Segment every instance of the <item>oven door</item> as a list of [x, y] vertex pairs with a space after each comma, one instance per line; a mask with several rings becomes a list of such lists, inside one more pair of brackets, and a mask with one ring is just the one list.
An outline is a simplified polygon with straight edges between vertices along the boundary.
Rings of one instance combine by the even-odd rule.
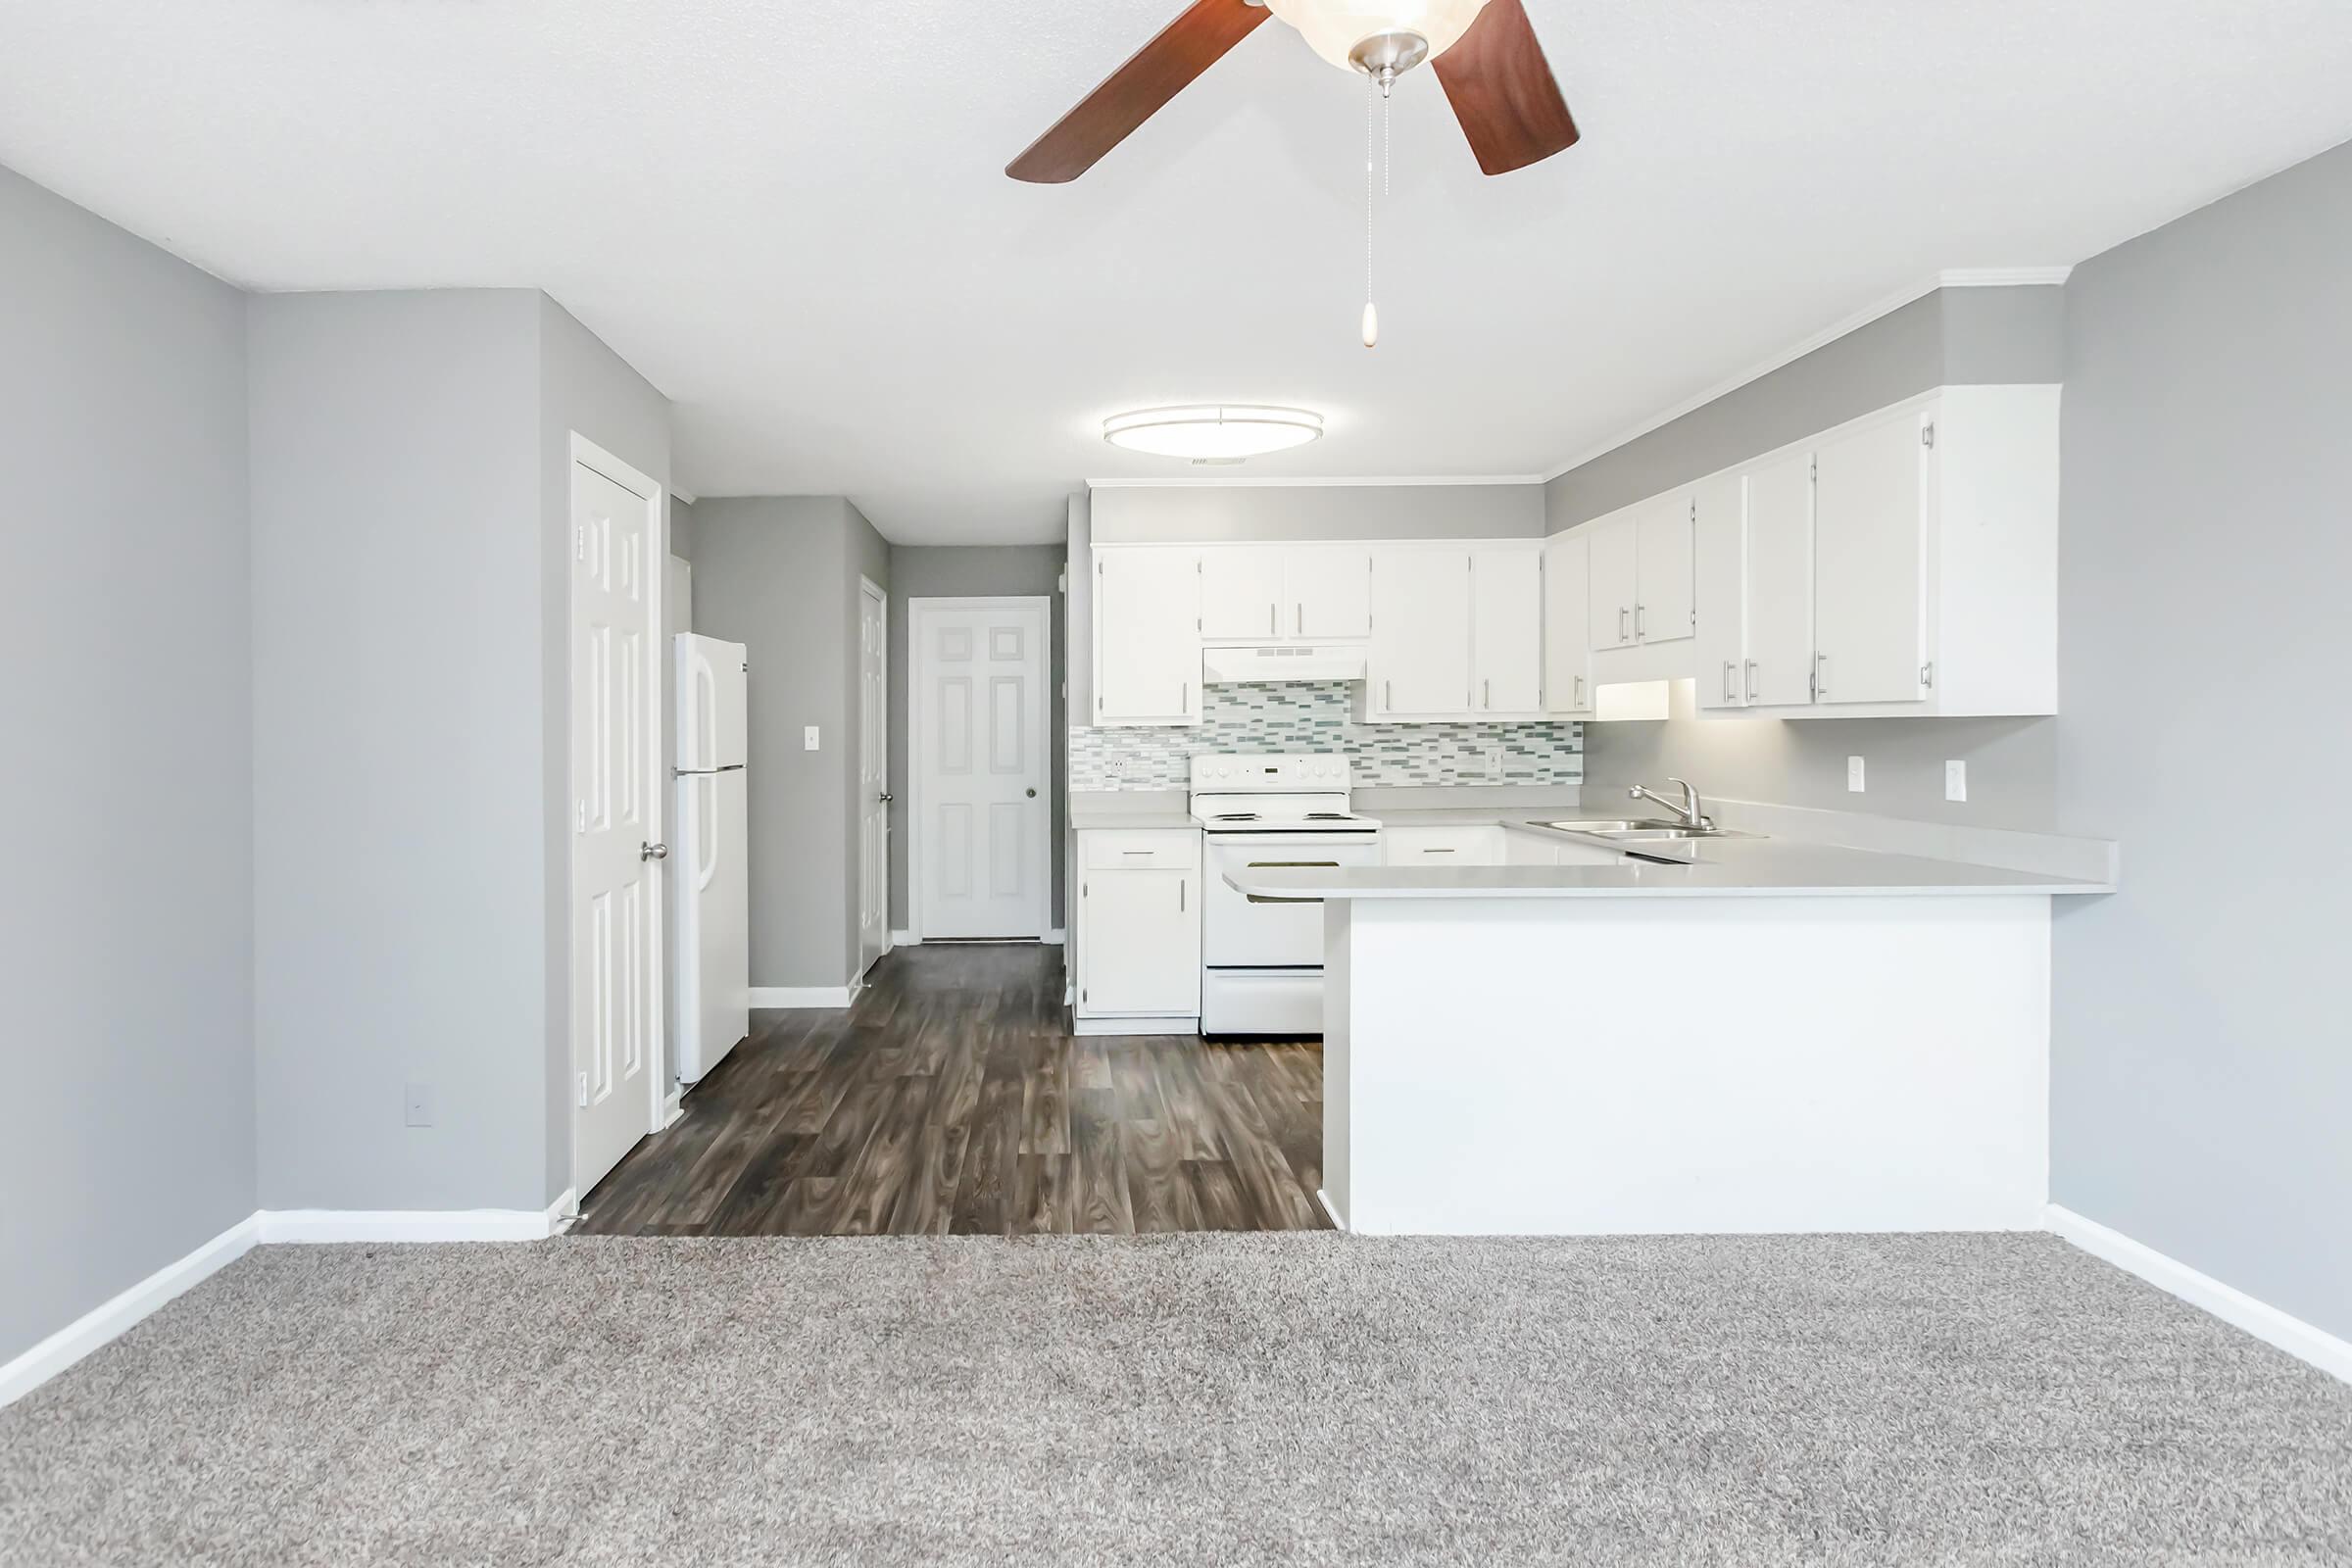
[[1323, 960], [1323, 906], [1321, 903], [1254, 903], [1226, 883], [1227, 874], [1255, 866], [1367, 866], [1379, 864], [1380, 854], [1376, 836], [1335, 833], [1265, 833], [1207, 837], [1208, 861], [1202, 934], [1205, 967], [1320, 967]]

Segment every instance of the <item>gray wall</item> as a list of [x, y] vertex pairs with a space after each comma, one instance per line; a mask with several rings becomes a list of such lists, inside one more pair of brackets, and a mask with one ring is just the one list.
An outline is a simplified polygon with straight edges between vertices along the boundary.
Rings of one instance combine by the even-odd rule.
[[[857, 956], [857, 627], [860, 572], [889, 588], [889, 546], [843, 497], [704, 498], [696, 506], [695, 612], [698, 632], [748, 647], [752, 984], [757, 987], [838, 987], [850, 980]], [[819, 725], [820, 751], [804, 750], [803, 728]]]
[[1052, 921], [1063, 924], [1062, 885], [1065, 856], [1060, 821], [1067, 785], [1066, 725], [1063, 691], [1067, 667], [1067, 632], [1058, 581], [1066, 555], [1063, 545], [961, 547], [891, 547], [889, 785], [895, 800], [890, 815], [892, 836], [891, 921], [894, 929], [906, 929], [909, 917], [907, 849], [908, 761], [907, 698], [910, 670], [908, 599], [920, 597], [1043, 596], [1049, 598], [1051, 776], [1057, 780], [1053, 860]]
[[11, 521], [0, 533], [0, 662], [11, 671], [0, 712], [13, 751], [0, 789], [12, 834], [5, 936], [9, 1125], [0, 1155], [0, 1362], [240, 1221], [256, 1208], [251, 1034], [252, 779], [243, 300], [236, 290], [0, 169], [0, 472], [9, 475]]
[[[657, 481], [667, 478], [667, 403], [566, 313], [533, 289], [259, 296], [249, 306], [254, 641], [257, 1091], [262, 1206], [354, 1208], [544, 1207], [570, 1183], [569, 913], [569, 436], [574, 429]], [[431, 1087], [432, 1125], [406, 1127], [402, 1093], [410, 1082]]]
[[[2352, 740], [2335, 691], [2352, 659], [2343, 586], [2352, 579], [2352, 442], [2345, 437], [2345, 368], [2352, 365], [2352, 146], [2340, 147], [2084, 264], [2070, 280], [2061, 569], [2062, 691], [2057, 759], [2061, 822], [2125, 842], [2123, 890], [2099, 901], [2062, 901], [2056, 927], [2052, 1151], [2056, 1200], [2338, 1336], [2352, 1336], [2352, 1049], [2338, 993], [2352, 879], [2352, 839], [2333, 828], [2327, 803], [2309, 831], [2295, 802], [2328, 802], [2352, 766]], [[2249, 801], [2273, 831], [2252, 836], [2222, 830], [2200, 808], [2224, 793]]]
[[1174, 483], [1162, 486], [1095, 488], [1091, 493], [1092, 537], [1103, 542], [1430, 538], [1435, 537], [1494, 538], [1538, 536], [1545, 531], [1544, 488], [1536, 484], [1358, 484], [1260, 485], [1213, 483]]
[[[251, 301], [258, 1103], [262, 1206], [354, 1208], [536, 1207], [548, 1202], [549, 878], [544, 536], [538, 294], [503, 290], [258, 296]], [[433, 1086], [434, 1126], [404, 1126], [403, 1085]]]
[[669, 506], [669, 554], [690, 562], [694, 560], [697, 539], [693, 505], [672, 494]]
[[1544, 485], [1546, 531], [1557, 532], [1938, 385], [2045, 383], [2061, 379], [2065, 291], [2055, 286], [1939, 289], [1559, 476]]
[[[1617, 721], [1585, 724], [1585, 800], [1603, 805], [1637, 782], [1659, 788], [1668, 776], [1686, 778], [1706, 794], [1821, 808], [1861, 811], [1916, 819], [2029, 831], [2054, 831], [2057, 718], [1963, 718], [1700, 719], [1694, 716], [1693, 683], [1672, 682], [1669, 719], [1661, 721]], [[1945, 760], [1964, 760], [1968, 768], [1968, 802], [1944, 801]], [[1855, 795], [1846, 789], [1846, 759], [1864, 756], [1866, 791]]]

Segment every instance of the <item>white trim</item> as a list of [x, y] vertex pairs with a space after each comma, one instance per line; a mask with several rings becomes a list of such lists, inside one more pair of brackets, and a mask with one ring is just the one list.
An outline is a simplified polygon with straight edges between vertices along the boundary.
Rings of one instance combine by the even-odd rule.
[[1437, 487], [1535, 485], [1544, 482], [1550, 475], [1535, 473], [1518, 474], [1348, 476], [1093, 478], [1082, 481], [1090, 489], [1350, 487], [1355, 486], [1396, 486]]
[[11, 1403], [130, 1329], [164, 1305], [249, 1251], [259, 1242], [258, 1216], [248, 1216], [214, 1238], [120, 1293], [46, 1337], [0, 1367], [0, 1406]]
[[410, 1243], [514, 1241], [536, 1241], [551, 1237], [576, 1208], [576, 1196], [568, 1190], [545, 1209], [367, 1210], [297, 1209], [258, 1211], [259, 1239], [263, 1244]]
[[[666, 843], [670, 743], [662, 723], [669, 662], [663, 615], [669, 537], [667, 488], [574, 430], [569, 435], [564, 522], [567, 631], [566, 724], [573, 710], [571, 683], [578, 671], [570, 654], [579, 614], [569, 540], [576, 490], [572, 469], [583, 465], [644, 500], [647, 510], [648, 644], [642, 694], [643, 720], [654, 741], [648, 748], [646, 790], [649, 810], [646, 831], [653, 842]], [[674, 1082], [665, 1039], [668, 1004], [664, 993], [667, 906], [670, 891], [666, 861], [647, 861], [644, 875], [651, 877], [647, 983], [653, 1039], [647, 1066], [647, 1135], [660, 1131], [667, 1087]], [[579, 1020], [570, 1014], [574, 991], [571, 965], [578, 953], [572, 928], [578, 839], [568, 828], [576, 792], [567, 761], [564, 806], [569, 852], [564, 862], [564, 930], [547, 934], [564, 956], [566, 1052], [559, 1084], [552, 1086], [573, 1109], [567, 1129], [573, 1194], [594, 1185], [579, 1181], [578, 1106], [571, 1080], [577, 1072]]]
[[2051, 286], [2065, 283], [2073, 269], [2069, 266], [1957, 270], [1940, 271], [1809, 336], [1742, 371], [1665, 410], [1540, 475], [1545, 483], [1599, 458], [1762, 377], [1876, 320], [1943, 288], [2013, 286]]
[[890, 934], [891, 945], [894, 949], [903, 946], [916, 945], [917, 939], [910, 929], [895, 929]]
[[838, 987], [753, 987], [750, 991], [750, 1007], [757, 1009], [845, 1008], [851, 1005], [860, 984]]
[[1065, 932], [1063, 928], [1052, 928], [1046, 932], [1042, 939], [1043, 945], [1055, 946], [1065, 945]]
[[1180, 1015], [1136, 1015], [1086, 1017], [1074, 1017], [1071, 1032], [1076, 1036], [1199, 1035], [1199, 1014]]
[[919, 635], [927, 612], [1011, 609], [1035, 612], [1039, 618], [1043, 709], [1047, 718], [1033, 742], [1046, 827], [1036, 848], [1038, 882], [1036, 940], [1043, 940], [1051, 917], [1055, 801], [1051, 730], [1054, 686], [1053, 668], [1053, 600], [1051, 595], [963, 595], [956, 596], [910, 596], [906, 602], [906, 630], [909, 647], [906, 701], [907, 866], [909, 936], [914, 943], [924, 941], [922, 852], [922, 782], [924, 771], [924, 700], [930, 663], [925, 652], [928, 640]]
[[[879, 715], [881, 734], [874, 738], [880, 761], [881, 793], [888, 794], [890, 668], [889, 662], [890, 604], [889, 590], [861, 572], [859, 576], [859, 613], [861, 623], [867, 597], [879, 607], [881, 710]], [[888, 920], [892, 876], [893, 848], [888, 807], [885, 801], [882, 827], [883, 850], [878, 896], [881, 906], [881, 943], [872, 962], [888, 956], [893, 946], [893, 935]], [[857, 742], [861, 758], [868, 738], [864, 732], [866, 714], [861, 693], [858, 715]], [[862, 917], [858, 933], [858, 968], [860, 977], [871, 965], [864, 956]], [[858, 831], [869, 802], [862, 799], [858, 803], [858, 822], [853, 824], [853, 831]], [[862, 903], [863, 858], [860, 855], [860, 898]], [[862, 646], [856, 656], [862, 662]], [[861, 769], [859, 788], [865, 787]]]
[[2339, 1379], [2352, 1383], [2352, 1343], [2288, 1314], [2114, 1230], [2053, 1202], [2045, 1210], [2045, 1227], [2075, 1246]]
[[683, 1089], [678, 1089], [664, 1098], [662, 1114], [661, 1130], [666, 1130], [677, 1122], [683, 1115], [682, 1101]]
[[1345, 1217], [1325, 1189], [1318, 1187], [1313, 1196], [1337, 1230], [1344, 1232], [1348, 1231], [1348, 1227]]
[[675, 499], [683, 502], [690, 506], [697, 504], [700, 498], [697, 494], [688, 491], [680, 487], [673, 486], [671, 493]]

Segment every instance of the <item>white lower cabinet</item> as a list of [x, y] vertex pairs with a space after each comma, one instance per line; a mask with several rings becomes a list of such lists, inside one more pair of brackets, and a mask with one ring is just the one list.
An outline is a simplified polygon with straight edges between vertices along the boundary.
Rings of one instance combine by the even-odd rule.
[[1450, 865], [1493, 865], [1504, 863], [1504, 830], [1494, 824], [1467, 824], [1463, 825], [1384, 826], [1380, 834], [1383, 863], [1390, 865], [1430, 864]]
[[1196, 1020], [1200, 1011], [1201, 877], [1200, 835], [1190, 828], [1141, 830], [1085, 830], [1077, 835], [1081, 866], [1077, 942], [1078, 963], [1076, 1015], [1083, 1028], [1088, 1020]]

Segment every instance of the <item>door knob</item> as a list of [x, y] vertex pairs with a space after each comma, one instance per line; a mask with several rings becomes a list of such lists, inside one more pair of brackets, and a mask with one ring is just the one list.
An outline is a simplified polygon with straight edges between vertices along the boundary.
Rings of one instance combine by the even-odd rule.
[[641, 847], [641, 860], [660, 860], [667, 858], [668, 847], [664, 844], [644, 843]]
[[1032, 799], [1036, 798], [1037, 790], [1033, 787], [1025, 789], [1025, 797]]
[[886, 804], [891, 803], [895, 800], [895, 796], [889, 792], [880, 792], [876, 798], [878, 802]]

